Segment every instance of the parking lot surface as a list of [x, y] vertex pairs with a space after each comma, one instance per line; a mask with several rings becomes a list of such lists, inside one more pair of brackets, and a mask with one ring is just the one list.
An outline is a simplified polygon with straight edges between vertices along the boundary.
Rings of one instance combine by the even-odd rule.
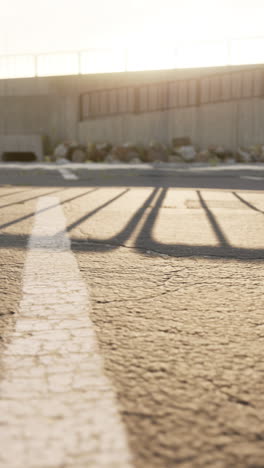
[[68, 165], [65, 169], [76, 177], [65, 178], [55, 165], [1, 165], [0, 172], [0, 244], [1, 254], [0, 311], [0, 392], [0, 435], [5, 444], [0, 456], [0, 466], [6, 468], [175, 468], [264, 468], [264, 371], [263, 324], [264, 296], [264, 169], [261, 165], [230, 168], [97, 167]]

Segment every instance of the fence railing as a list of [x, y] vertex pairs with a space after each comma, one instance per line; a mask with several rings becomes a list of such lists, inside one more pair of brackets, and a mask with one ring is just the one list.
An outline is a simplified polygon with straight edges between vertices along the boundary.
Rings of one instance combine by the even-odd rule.
[[117, 116], [124, 114], [137, 114], [164, 111], [175, 109], [193, 107], [201, 105], [238, 101], [255, 98], [264, 97], [264, 67], [257, 66], [245, 70], [221, 71], [221, 68], [215, 73], [196, 78], [182, 79], [176, 79], [173, 81], [164, 81], [157, 83], [138, 84], [137, 86], [125, 86], [114, 88], [98, 89], [83, 93], [80, 97], [80, 120], [87, 120]]
[[255, 64], [264, 63], [264, 37], [245, 39], [235, 39], [223, 41], [198, 41], [194, 43], [181, 43], [178, 47], [163, 49], [151, 48], [129, 49], [91, 49], [80, 51], [51, 53], [34, 55], [33, 54], [0, 56], [0, 79], [12, 78], [42, 76], [71, 75], [100, 73], [134, 71], [139, 70], [171, 69], [195, 67], [218, 66], [245, 64]]

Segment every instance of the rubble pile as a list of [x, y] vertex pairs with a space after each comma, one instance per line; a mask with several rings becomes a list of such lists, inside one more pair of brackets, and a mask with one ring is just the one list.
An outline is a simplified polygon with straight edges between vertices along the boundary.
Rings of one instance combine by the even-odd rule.
[[170, 145], [154, 140], [149, 142], [148, 144], [129, 142], [114, 145], [109, 142], [91, 142], [86, 147], [75, 142], [62, 142], [55, 147], [51, 160], [61, 164], [71, 161], [74, 162], [88, 162], [116, 164], [121, 163], [131, 164], [152, 163], [167, 163], [186, 164], [195, 163], [215, 165], [223, 163], [227, 164], [244, 163], [264, 163], [264, 145], [254, 145], [248, 148], [240, 147], [233, 151], [220, 145], [210, 145], [206, 148], [200, 148], [196, 145], [194, 145], [189, 137], [173, 138]]
[[168, 151], [169, 153], [167, 146], [157, 141], [151, 141], [147, 147], [146, 148], [146, 162], [162, 162], [167, 161], [168, 157]]
[[80, 162], [85, 162], [87, 158], [86, 148], [82, 145], [81, 145], [76, 142], [65, 141], [57, 145], [55, 148], [51, 159], [56, 162], [60, 164], [64, 163], [63, 162], [63, 160], [66, 164], [68, 161], [77, 162], [82, 163]]

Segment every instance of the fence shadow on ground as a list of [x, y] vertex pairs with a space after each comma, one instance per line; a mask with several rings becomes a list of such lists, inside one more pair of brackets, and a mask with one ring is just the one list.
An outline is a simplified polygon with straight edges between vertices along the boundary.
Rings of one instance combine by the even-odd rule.
[[[72, 247], [74, 251], [90, 252], [94, 251], [99, 252], [108, 252], [116, 249], [121, 246], [125, 246], [144, 217], [144, 223], [136, 237], [132, 247], [143, 256], [147, 250], [176, 257], [198, 257], [219, 258], [230, 258], [242, 260], [264, 260], [264, 249], [242, 248], [231, 245], [221, 227], [216, 215], [209, 207], [200, 190], [196, 190], [196, 195], [210, 225], [217, 239], [217, 245], [213, 246], [209, 245], [201, 245], [177, 243], [173, 244], [160, 242], [154, 239], [153, 231], [168, 190], [167, 188], [154, 187], [148, 197], [131, 217], [124, 227], [116, 235], [103, 240], [91, 236], [83, 239], [72, 235]], [[81, 225], [90, 218], [111, 204], [115, 203], [119, 199], [129, 192], [130, 188], [124, 188], [121, 192], [116, 195], [94, 209], [89, 211], [67, 226], [67, 230], [70, 236], [73, 229]], [[26, 248], [29, 236], [16, 234], [2, 233], [0, 236], [0, 248]], [[35, 211], [0, 225], [0, 229], [4, 229], [35, 216]], [[97, 187], [62, 201], [60, 205], [65, 205], [86, 196], [101, 189]], [[250, 209], [258, 213], [264, 213], [242, 197], [244, 196], [233, 191], [233, 196]], [[33, 200], [36, 197], [32, 197], [27, 200]], [[53, 205], [44, 210], [50, 210]], [[49, 195], [54, 192], [50, 192], [45, 195]]]
[[[134, 247], [138, 252], [143, 253], [144, 249], [176, 257], [201, 257], [206, 256], [210, 257], [246, 259], [264, 259], [264, 249], [259, 249], [241, 248], [233, 246], [229, 243], [215, 215], [209, 208], [206, 202], [203, 198], [199, 190], [196, 191], [202, 207], [211, 226], [218, 240], [218, 246], [200, 245], [169, 244], [158, 242], [153, 238], [153, 230], [157, 220], [163, 202], [166, 196], [168, 189], [162, 189], [154, 188], [151, 194], [131, 218], [124, 228], [116, 235], [108, 239], [100, 240], [89, 236], [87, 240], [72, 238], [73, 250], [80, 251], [92, 251], [94, 247], [98, 251], [108, 251], [125, 245], [138, 225], [146, 211], [153, 204], [153, 200], [157, 197], [136, 239]], [[77, 220], [74, 225], [74, 228], [79, 224]], [[256, 209], [252, 204], [251, 209]]]

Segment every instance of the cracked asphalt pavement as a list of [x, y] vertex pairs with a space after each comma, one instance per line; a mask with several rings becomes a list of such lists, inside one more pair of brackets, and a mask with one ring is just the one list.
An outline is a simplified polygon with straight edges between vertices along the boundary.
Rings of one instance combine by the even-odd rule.
[[[19, 316], [25, 262], [37, 204], [40, 198], [50, 196], [58, 198], [66, 220], [66, 229], [71, 241], [71, 249], [91, 298], [90, 318], [96, 333], [97, 341], [105, 372], [113, 389], [133, 460], [131, 467], [138, 468], [264, 468], [264, 268], [264, 167], [238, 169], [179, 171], [116, 169], [103, 170], [71, 169], [80, 179], [66, 182], [56, 170], [9, 168], [0, 168], [0, 249], [1, 253], [0, 290], [0, 378], [4, 381], [6, 373], [4, 362], [5, 351], [10, 344]], [[75, 449], [75, 459], [62, 464], [60, 460], [39, 465], [43, 467], [98, 468]], [[102, 466], [115, 468], [121, 466], [106, 461]], [[4, 432], [9, 423], [8, 416], [0, 428]], [[53, 447], [46, 446], [48, 456]], [[44, 218], [48, 219], [49, 206]], [[4, 464], [2, 468], [14, 468]]]

